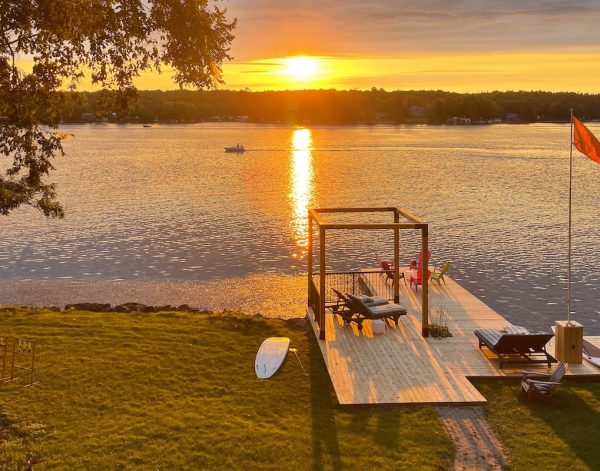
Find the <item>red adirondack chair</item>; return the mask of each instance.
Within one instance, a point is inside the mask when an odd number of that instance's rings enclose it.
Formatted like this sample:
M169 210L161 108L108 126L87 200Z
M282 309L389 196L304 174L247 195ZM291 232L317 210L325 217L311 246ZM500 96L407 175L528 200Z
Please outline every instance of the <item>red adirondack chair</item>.
M409 263L409 267L411 270L414 269L421 270L423 265L422 255L422 251L418 254L418 258L415 262L415 260L411 260ZM429 262L431 259L431 251L427 251L427 261Z
M420 268L415 275L414 272L411 276L410 281L410 287L414 286L416 293L419 285L422 285L422 271ZM431 271L429 269L428 271L428 279L429 279L431 275Z
M394 283L394 265L392 261L386 260L382 260L376 253L375 257L377 262L381 269L381 274L386 274L385 282L387 283L388 279L392 281L392 286ZM399 271L399 279L405 278L404 273ZM406 285L406 280L404 280L404 281Z

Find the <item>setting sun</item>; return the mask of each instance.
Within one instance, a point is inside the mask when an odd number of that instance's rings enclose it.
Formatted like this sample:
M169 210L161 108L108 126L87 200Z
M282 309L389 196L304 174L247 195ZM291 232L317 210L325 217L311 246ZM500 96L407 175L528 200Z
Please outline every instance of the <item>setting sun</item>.
M318 60L314 58L310 57L298 56L300 57L292 57L283 59L282 62L283 67L282 72L284 74L295 80L302 81L314 78L318 70Z

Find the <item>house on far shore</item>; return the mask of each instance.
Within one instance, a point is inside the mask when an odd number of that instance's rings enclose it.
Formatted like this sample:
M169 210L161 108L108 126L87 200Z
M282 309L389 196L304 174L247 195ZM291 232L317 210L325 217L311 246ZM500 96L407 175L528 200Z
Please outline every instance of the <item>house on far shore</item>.
M519 122L521 121L520 116L518 113L514 112L507 112L505 118L506 122L512 123Z
M453 117L449 119L449 122L456 125L467 125L471 124L471 118L465 117Z
M410 117L421 118L426 116L426 109L425 107L413 105L409 107L409 115Z
M96 115L92 113L86 112L82 113L81 113L80 117L81 121L86 122L96 122L98 119Z

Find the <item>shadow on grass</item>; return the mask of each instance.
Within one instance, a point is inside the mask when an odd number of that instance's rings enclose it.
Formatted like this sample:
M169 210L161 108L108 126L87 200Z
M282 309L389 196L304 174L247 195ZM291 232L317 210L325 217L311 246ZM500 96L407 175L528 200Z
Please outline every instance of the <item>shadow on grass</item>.
M580 394L589 394L591 399L600 404L600 384L580 385L567 383L556 390L553 397L545 401L530 401L523 394L519 400L528 406L531 410L540 420L544 421L576 456L591 469L600 469L600 450L598 446L598 437L600 433L600 409L592 407Z
M477 387L489 401L485 407L489 418L497 428L509 454L509 459L517 469L531 469L533 465L538 469L600 469L600 449L598 445L598 437L600 433L600 384L565 382L553 391L553 397L545 400L529 400L522 390L517 378L513 380L478 380L474 382Z
M336 470L342 469L342 464L338 439L337 426L333 410L338 406L335 397L332 393L332 387L319 346L311 329L306 332L310 361L310 376L312 427L313 469L321 469L326 466ZM327 465L326 454L331 458L331 464Z
M313 469L342 469L347 466L342 458L342 448L345 453L366 440L373 440L393 453L398 453L399 447L402 414L413 416L412 412L393 405L344 407L340 407L332 384L324 362L320 348L311 329L306 332L309 349L311 397L313 463ZM339 436L349 437L353 443L339 443Z

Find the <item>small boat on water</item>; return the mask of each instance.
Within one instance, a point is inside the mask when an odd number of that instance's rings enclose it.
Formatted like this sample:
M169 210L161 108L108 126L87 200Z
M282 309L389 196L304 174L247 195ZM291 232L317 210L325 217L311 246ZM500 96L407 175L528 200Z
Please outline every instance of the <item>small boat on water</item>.
M149 124L144 124L143 127L146 128L150 128L153 127Z
M228 153L241 153L245 152L246 149L238 144L236 146L226 147L225 148L225 152Z

